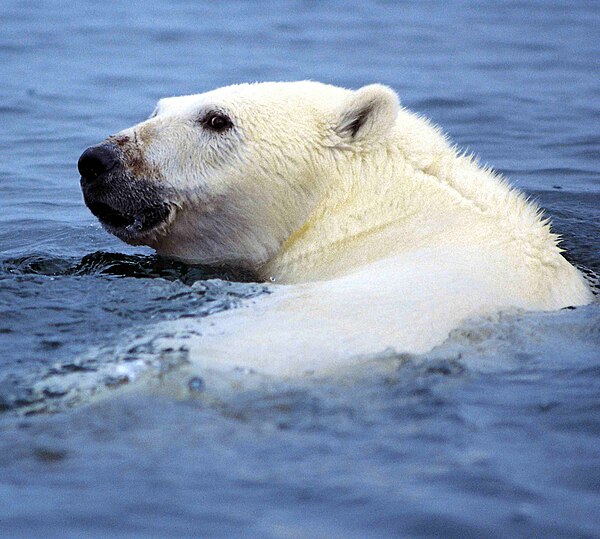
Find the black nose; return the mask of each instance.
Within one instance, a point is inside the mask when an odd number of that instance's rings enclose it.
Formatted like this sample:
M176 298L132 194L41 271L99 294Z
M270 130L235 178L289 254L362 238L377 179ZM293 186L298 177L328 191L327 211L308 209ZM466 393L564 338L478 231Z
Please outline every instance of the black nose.
M80 157L78 163L78 169L83 179L88 180L93 180L112 169L119 161L116 147L111 144L102 144L87 148Z

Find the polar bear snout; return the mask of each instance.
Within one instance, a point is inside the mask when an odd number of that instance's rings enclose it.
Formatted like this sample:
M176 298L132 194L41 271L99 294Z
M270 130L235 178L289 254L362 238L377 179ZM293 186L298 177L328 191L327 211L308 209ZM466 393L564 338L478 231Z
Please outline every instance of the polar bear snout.
M156 235L162 231L171 220L174 212L165 189L150 179L136 177L128 168L123 150L111 141L87 148L79 158L78 167L81 177L80 183L85 204L106 230L128 243L135 244L148 244Z

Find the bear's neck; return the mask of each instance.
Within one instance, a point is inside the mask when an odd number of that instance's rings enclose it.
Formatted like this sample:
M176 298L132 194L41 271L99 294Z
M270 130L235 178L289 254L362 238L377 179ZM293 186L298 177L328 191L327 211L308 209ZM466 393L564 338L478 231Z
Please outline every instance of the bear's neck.
M482 168L471 158L458 155L435 130L425 124L414 127L416 133L397 130L388 145L367 151L363 154L342 152L333 155L328 171L329 188L303 225L290 236L273 259L261 268L259 273L262 278L281 283L290 283L335 278L383 258L439 247L460 246L493 251L516 261L525 256L560 256L555 237L550 231L547 223L540 218L539 210L490 171ZM410 147L410 141L423 139L422 128L428 129L431 147Z

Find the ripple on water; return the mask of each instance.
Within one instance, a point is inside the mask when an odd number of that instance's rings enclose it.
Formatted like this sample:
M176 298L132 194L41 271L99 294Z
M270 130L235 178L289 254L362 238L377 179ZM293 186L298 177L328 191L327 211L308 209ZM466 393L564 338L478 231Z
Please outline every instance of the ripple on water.
M33 255L5 259L0 262L0 281L3 293L0 303L0 330L7 347L0 360L0 407L4 410L19 410L25 413L54 411L85 402L102 390L116 388L138 378L142 371L162 372L167 366L184 360L185 350L164 350L152 344L164 335L158 334L146 336L144 329L147 325L184 316L201 317L234 307L243 299L265 293L265 286L239 282L248 275L210 268L194 267L152 256L125 255L98 251L80 259ZM21 350L24 342L28 342L29 356L23 359ZM20 306L19 311L12 308L16 301ZM239 281L225 281L234 277Z

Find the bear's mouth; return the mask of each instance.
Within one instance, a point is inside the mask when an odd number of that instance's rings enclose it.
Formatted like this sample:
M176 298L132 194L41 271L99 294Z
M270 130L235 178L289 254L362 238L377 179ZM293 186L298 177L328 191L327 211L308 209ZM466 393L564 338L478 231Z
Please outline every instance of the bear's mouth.
M88 206L89 210L102 222L110 226L117 228L126 227L133 224L135 221L135 217L118 211L107 204L100 202L89 203Z
M112 229L121 230L125 230L130 233L141 233L149 231L168 220L171 210L169 205L165 203L145 208L135 213L128 213L114 207L104 202L93 201L87 202L86 200L86 204L93 215L104 225Z

